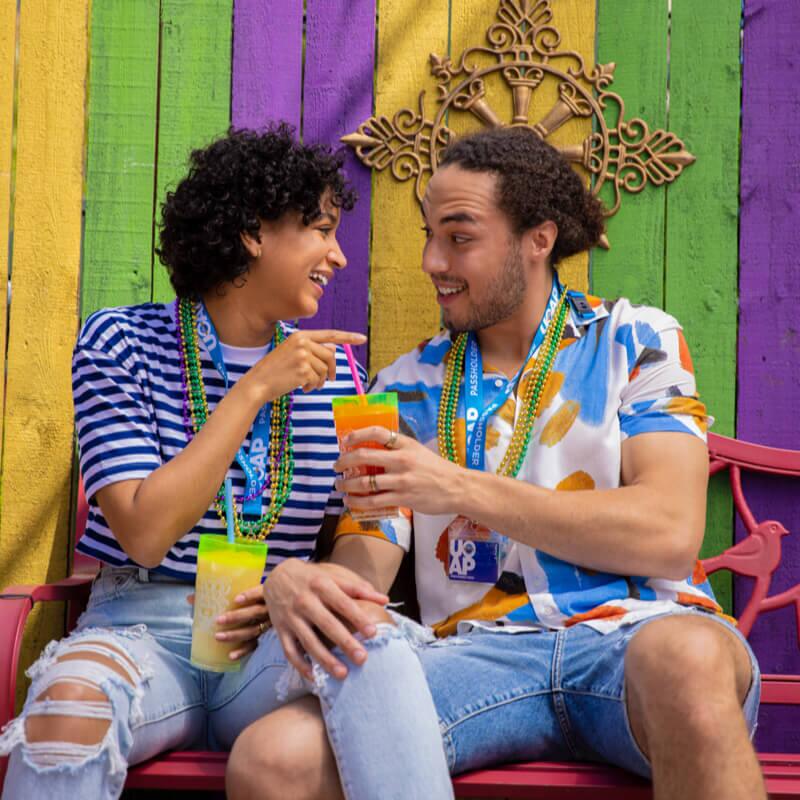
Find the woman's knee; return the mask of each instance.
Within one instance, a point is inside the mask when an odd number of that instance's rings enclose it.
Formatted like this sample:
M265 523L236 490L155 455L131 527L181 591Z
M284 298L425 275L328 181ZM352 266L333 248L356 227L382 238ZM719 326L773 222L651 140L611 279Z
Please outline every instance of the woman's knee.
M143 681L142 672L122 648L109 639L99 636L91 639L85 637L64 640L43 655L31 669L32 681L29 700L22 715L9 726L0 741L0 751L7 754L20 745L33 765L42 767L81 762L98 754L105 748L110 748L113 767L118 770L123 764L119 743L108 735L116 715L123 714L122 721L128 724L133 700Z
M25 721L26 738L28 743L51 742L64 742L85 745L97 744L102 741L110 725L111 704L107 695L102 690L78 683L64 681L50 686L43 692L39 694Z

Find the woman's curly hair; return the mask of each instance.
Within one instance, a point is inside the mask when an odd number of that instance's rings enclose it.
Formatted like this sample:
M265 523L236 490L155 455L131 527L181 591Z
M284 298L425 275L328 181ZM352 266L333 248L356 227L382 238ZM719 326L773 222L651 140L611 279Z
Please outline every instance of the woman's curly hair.
M498 207L509 216L515 235L546 221L552 221L558 226L558 235L551 254L550 263L554 265L564 258L595 246L605 230L603 207L600 201L587 190L580 178L558 151L544 141L528 127L509 127L482 131L459 138L445 149L439 161L439 166L456 165L465 170L498 174Z
M192 151L188 173L161 205L160 246L156 251L163 264L167 267L174 290L179 297L195 297L247 273L249 257L240 236L245 232L258 239L261 220L276 220L288 211L299 211L306 226L319 215L321 197L329 190L333 204L346 210L351 210L357 197L341 172L344 156L323 145L305 145L298 143L291 125L280 123L261 130L233 129L206 147Z

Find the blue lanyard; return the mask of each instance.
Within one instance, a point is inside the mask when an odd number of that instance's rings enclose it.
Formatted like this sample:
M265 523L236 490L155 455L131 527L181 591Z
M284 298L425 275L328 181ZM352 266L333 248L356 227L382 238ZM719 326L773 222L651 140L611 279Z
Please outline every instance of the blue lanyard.
M558 281L554 276L550 297L526 358L513 380L509 381L506 387L488 407L483 408L483 374L482 357L475 333L469 334L465 358L466 452L468 469L484 470L486 427L489 419L510 397L528 363L540 347L558 303L561 291Z
M262 508L262 493L256 494L265 481L267 472L268 445L270 433L270 419L271 403L266 403L259 411L254 422L249 453L245 453L243 445L237 450L236 459L246 475L245 498L242 510L243 515L260 516ZM212 321L202 301L199 305L197 320L197 335L208 353L216 369L224 379L226 393L229 387L229 380L218 336Z

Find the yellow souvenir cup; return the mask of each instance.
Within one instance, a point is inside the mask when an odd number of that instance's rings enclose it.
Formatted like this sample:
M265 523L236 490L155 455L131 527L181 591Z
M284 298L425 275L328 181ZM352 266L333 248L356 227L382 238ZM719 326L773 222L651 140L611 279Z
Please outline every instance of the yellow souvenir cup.
M219 615L235 607L234 598L239 594L260 584L263 575L267 553L267 542L240 540L230 544L225 536L205 534L201 536L198 552L192 636L191 663L204 669L217 672L238 671L241 667L241 660L232 661L228 655L239 644L217 641L214 634L225 629L217 625L216 620Z
M349 432L371 426L380 426L399 433L398 397L396 392L385 392L366 395L357 395L333 398L332 403L336 432L342 454L349 451L340 445L342 440ZM399 516L399 509L394 506L366 511L355 508L349 509L353 518L360 521L377 520ZM379 475L385 473L382 467L365 466L359 468L346 477L355 477L363 475ZM373 442L366 442L358 446L373 449L383 449L385 443ZM350 495L356 497L360 495Z

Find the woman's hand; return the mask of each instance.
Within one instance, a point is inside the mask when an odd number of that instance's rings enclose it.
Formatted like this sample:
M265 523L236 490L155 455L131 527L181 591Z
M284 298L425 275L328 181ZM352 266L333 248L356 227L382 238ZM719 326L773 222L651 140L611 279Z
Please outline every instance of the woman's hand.
M326 380L334 380L336 371L335 344L361 345L367 340L363 334L334 330L302 330L294 333L255 364L242 380L256 381L265 394L263 401L267 402L298 388L305 392L323 387Z
M327 563L315 564L296 559L287 559L276 567L263 585L263 592L269 617L281 643L288 661L307 679L311 679L311 667L304 657L305 653L317 661L328 673L341 680L348 674L345 665L330 652L330 647L339 646L355 664L362 664L368 656L361 644L349 631L346 623L367 638L375 634L376 628L356 601L365 600L381 605L388 603L389 598L372 587L370 583L345 567ZM324 644L320 636L328 640Z
M426 514L441 514L458 511L464 495L464 482L468 476L467 470L443 458L412 438L397 434L390 449L363 448L358 445L368 442L390 442L392 435L388 429L374 426L356 430L342 440L342 450L348 449L334 464L334 469L345 476L336 480L336 488L345 493L344 503L361 511L397 506L406 507ZM385 474L373 476L374 481L367 475L349 477L354 469L366 466L384 467ZM368 496L351 497L355 494ZM375 485L379 491L373 492Z
M216 624L223 629L215 633L216 640L239 645L228 654L231 660L239 660L256 648L258 638L269 626L270 621L264 600L262 586L258 585L234 597L235 608L222 614L216 618ZM187 599L190 604L194 605L194 595L192 592Z

